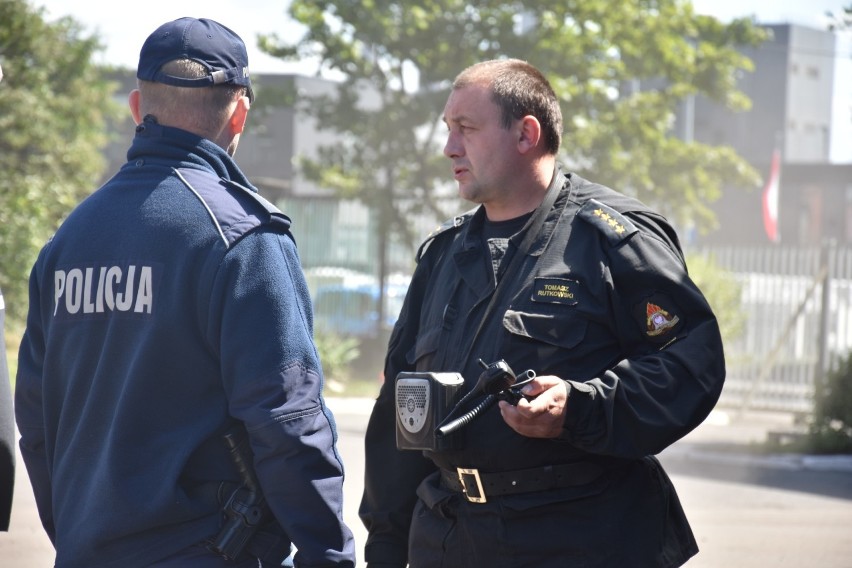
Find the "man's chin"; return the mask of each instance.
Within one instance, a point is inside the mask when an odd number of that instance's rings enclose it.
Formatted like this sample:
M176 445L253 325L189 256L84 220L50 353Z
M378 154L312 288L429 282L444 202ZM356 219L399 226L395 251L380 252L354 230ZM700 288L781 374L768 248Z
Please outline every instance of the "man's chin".
M458 196L463 199L472 202L477 203L479 202L477 193L475 188L469 184L462 182L458 182Z

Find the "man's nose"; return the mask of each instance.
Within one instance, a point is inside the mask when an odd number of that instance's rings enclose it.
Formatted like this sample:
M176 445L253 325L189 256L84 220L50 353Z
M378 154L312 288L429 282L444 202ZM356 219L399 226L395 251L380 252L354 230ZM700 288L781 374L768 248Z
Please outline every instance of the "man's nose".
M444 155L449 158L453 158L462 155L463 151L463 147L459 140L459 136L451 132L448 135L443 151Z

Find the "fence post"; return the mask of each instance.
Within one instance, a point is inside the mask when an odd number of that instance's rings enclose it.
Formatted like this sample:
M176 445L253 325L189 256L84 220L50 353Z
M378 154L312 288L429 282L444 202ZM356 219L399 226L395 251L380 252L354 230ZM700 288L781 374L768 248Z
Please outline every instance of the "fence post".
M814 401L819 400L824 389L828 357L828 331L831 293L830 288L832 274L831 267L832 261L835 251L835 244L832 239L823 240L820 250L820 266L825 275L822 285L819 326L817 337L817 358L814 373Z

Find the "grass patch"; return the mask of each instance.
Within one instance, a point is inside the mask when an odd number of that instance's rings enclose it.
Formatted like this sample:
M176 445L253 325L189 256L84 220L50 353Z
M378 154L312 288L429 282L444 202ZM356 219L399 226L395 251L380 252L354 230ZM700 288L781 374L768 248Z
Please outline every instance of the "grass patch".
M329 397L372 398L377 398L382 383L378 380L351 379L343 381L326 379L324 387L324 396Z

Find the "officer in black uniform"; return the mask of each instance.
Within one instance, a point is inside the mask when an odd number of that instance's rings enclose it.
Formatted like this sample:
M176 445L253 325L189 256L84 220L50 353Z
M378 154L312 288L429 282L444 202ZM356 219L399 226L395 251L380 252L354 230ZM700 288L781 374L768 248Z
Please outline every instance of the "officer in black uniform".
M14 488L16 454L15 449L15 429L10 380L6 356L5 339L5 305L2 290L0 290L0 531L7 531L9 527ZM0 78L2 78L2 71L0 71Z
M15 463L16 459L14 447L15 433L11 388L5 348L5 305L1 289L0 292L0 531L7 531L9 527L14 486ZM3 76L2 68L0 68L0 82Z
M724 360L718 325L710 307L688 275L677 236L665 219L637 201L564 171L556 162L563 124L558 102L547 80L532 65L513 59L476 64L457 76L443 114L449 131L445 149L462 197L481 206L449 222L423 245L404 306L389 343L384 385L373 410L366 436L366 481L360 514L369 532L364 554L370 567L516 567L670 567L683 565L698 549L672 483L653 456L700 424L715 405L724 381ZM480 359L487 364L502 360L516 373L530 370L536 374L515 406L505 399L487 409L452 435L460 438L459 448L420 452L396 449L394 378L401 372L458 372L465 378L464 397L472 407L484 399L479 387Z

